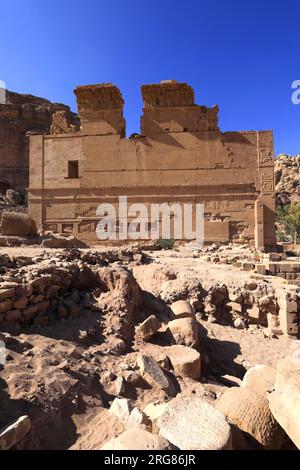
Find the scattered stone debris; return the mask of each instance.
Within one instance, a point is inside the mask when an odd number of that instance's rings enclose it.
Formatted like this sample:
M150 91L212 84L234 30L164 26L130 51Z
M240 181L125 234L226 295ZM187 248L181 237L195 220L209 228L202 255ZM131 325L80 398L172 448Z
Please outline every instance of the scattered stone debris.
M176 448L168 442L168 440L158 435L151 433L139 426L133 426L126 431L118 437L111 440L104 445L100 450L145 450L149 451L153 450L157 451L162 450L175 450Z
M1 250L0 295L0 339L3 359L0 368L1 431L0 442L2 448L25 449L175 449L186 450L209 449L278 449L299 447L298 424L299 393L297 355L298 335L299 287L285 283L283 279L273 276L266 279L254 278L251 272L241 270L231 263L220 273L219 264L209 263L184 249L146 253L151 261L144 265L140 246L105 249L70 248L66 249L23 248ZM27 416L19 422L15 418L19 416Z

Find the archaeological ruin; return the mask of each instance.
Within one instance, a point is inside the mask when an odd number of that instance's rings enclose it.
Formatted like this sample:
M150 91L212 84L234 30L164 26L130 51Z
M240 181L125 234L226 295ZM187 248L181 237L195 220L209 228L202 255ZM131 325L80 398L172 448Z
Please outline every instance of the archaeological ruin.
M80 131L76 131L63 111L54 115L50 134L30 135L30 165L29 210L39 229L63 234L71 233L81 240L89 242L96 242L97 208L100 203L109 202L117 206L119 196L128 196L128 203L204 203L205 220L204 229L205 243L220 242L246 243L261 249L268 249L275 246L275 213L273 135L272 131L244 131L222 132L218 126L218 106L208 107L195 105L194 90L185 83L168 80L155 85L142 85L143 109L140 133L126 138L126 127L123 112L124 101L118 88L112 84L102 84L76 87L75 91L81 124ZM152 231L151 223L146 229Z
M9 91L4 91L4 102L0 101L0 191L11 187L16 190L23 192L28 188L29 172L29 154L27 133L49 133L53 114L60 111L67 114L71 120L76 122L77 116L71 113L69 107L62 104L54 103L42 98L26 94L20 94Z

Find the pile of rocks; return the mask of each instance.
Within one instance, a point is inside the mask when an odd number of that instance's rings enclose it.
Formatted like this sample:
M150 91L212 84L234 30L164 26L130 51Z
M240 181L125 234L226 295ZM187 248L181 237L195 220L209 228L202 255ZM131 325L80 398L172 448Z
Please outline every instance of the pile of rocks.
M184 396L180 393L166 401L149 403L143 410L133 406L132 402L125 398L115 398L109 411L122 422L125 429L123 433L105 443L101 450L165 450L169 449L190 450L242 450L265 449L280 450L290 438L300 449L299 420L298 412L300 403L299 360L295 362L292 358L288 358L279 363L277 369L261 365L249 369L240 385L228 388L212 405L203 398L192 396ZM139 357L139 372L150 386L159 385L167 390L164 379L167 383L165 372L153 358Z
M116 265L114 268L109 267L109 259L131 258L134 254L129 250L122 250L118 253L82 252L78 250L67 250L50 257L46 252L35 258L10 259L7 255L2 255L5 268L5 272L0 278L0 325L13 322L22 326L29 325L46 325L58 318L65 318L69 316L76 318L86 309L92 309L96 311L116 308L122 306L126 314L132 315L140 296L140 289L129 271Z
M300 202L300 155L294 157L289 155L281 154L276 158L275 163L275 173L276 195L276 199L277 205L283 205L288 204L291 202Z
M15 208L19 206L25 210L24 202L24 198L22 196L19 192L12 189L8 189L4 192L0 192L0 208L3 209Z

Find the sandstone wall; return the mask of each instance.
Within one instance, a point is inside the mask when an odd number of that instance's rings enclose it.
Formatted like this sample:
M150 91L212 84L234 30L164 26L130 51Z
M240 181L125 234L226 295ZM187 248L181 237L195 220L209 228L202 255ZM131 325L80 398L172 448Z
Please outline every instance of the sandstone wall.
M47 100L30 95L24 95L6 91L6 104L0 104L0 190L10 187L23 192L28 187L29 169L29 144L26 132L49 133L52 120L52 116L56 111L65 110L76 121L76 116L71 114L69 107L62 104L52 103Z
M261 248L275 244L274 218L274 184L273 135L271 131L221 132L218 127L218 107L208 108L194 104L193 90L187 85L171 81L142 87L144 105L141 127L142 134L128 139L124 138L123 99L118 89L112 85L80 87L75 90L81 119L81 131L76 134L31 136L30 165L30 213L40 227L58 232L72 232L80 238L91 241L96 239L95 232L97 221L96 210L99 203L108 202L118 205L118 196L128 195L128 203L141 202L146 204L168 202L197 202L205 204L205 241L224 241L249 242ZM78 161L78 178L68 178L68 165L70 161Z

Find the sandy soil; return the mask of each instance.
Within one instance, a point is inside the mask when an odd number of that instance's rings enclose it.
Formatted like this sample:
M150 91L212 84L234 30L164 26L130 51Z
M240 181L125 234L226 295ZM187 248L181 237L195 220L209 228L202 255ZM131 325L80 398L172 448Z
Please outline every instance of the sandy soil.
M24 414L29 414L34 422L33 431L26 444L26 448L61 449L99 449L108 439L121 433L123 429L122 423L112 416L107 409L114 398L114 381L104 379L109 372L118 377L134 368L140 344L134 343L130 352L122 356L114 356L104 353L101 347L103 340L98 313L86 311L80 318L58 321L54 327L29 327L22 331L11 329L12 340L8 347L5 368L0 369L0 426ZM201 383L190 380L180 381L182 393L197 393L212 402L224 389L221 378L224 374L242 378L247 369L256 364L267 364L275 367L278 361L291 352L291 341L282 337L278 339L265 337L263 330L254 326L245 331L201 321L200 348L209 359L207 370L203 370ZM192 257L191 253L163 251L147 253L153 259L151 264L131 266L134 274L143 289L155 293L162 283L160 277L154 278L152 273L164 270L185 273L186 277L197 278L203 283L232 282L241 285L252 276L231 266L209 263ZM149 402L166 399L164 392L158 389L148 390L139 389L138 393L134 390L128 390L128 397L142 409ZM0 253L6 253L10 256L25 256L34 257L45 251L53 252L49 250L26 247L0 249ZM93 337L83 340L81 332L94 328ZM144 345L144 351L150 352L156 346L149 343Z

